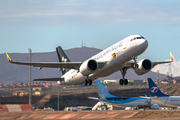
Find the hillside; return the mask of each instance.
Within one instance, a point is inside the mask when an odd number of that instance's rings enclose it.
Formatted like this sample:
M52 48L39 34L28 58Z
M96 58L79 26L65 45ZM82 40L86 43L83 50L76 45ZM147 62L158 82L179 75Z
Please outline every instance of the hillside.
M10 64L7 60L5 54L0 54L0 61L1 59L0 66L0 84L10 84L24 82L22 83L27 83L29 80L29 66L18 65ZM78 61L83 61L87 59L92 56L101 51L100 49L85 47L81 47L83 48L74 48L66 50L65 51L70 60L75 62ZM51 77L49 78L55 77L59 77L61 76L61 72L58 71L58 69L52 68L44 68L40 70L37 69L39 68L33 67L32 70L32 79L39 78L44 78ZM55 50L54 52L40 53L33 53L32 60L34 62L57 62L58 60L57 55ZM144 75L140 76L136 75L136 74L133 69L128 69L130 70L127 70L126 78L131 79L147 79L147 77L152 77L150 78L155 79L157 78L157 74L154 72L150 72ZM29 61L29 53L9 53L10 57L15 61ZM121 73L119 72L117 72L105 78L100 78L100 80L111 79L118 79L122 78ZM159 77L159 79L166 78L166 75L160 74Z

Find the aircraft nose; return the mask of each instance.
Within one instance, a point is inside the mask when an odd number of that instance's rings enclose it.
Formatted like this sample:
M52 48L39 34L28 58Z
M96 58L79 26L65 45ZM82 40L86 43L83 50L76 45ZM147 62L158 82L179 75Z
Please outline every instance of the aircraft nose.
M141 39L139 42L139 46L142 46L140 47L142 50L146 50L148 46L148 41L145 39Z
M143 43L147 48L148 46L148 41L145 39L144 38L144 43Z
M142 39L141 41L141 45L146 48L148 47L148 41L146 39Z

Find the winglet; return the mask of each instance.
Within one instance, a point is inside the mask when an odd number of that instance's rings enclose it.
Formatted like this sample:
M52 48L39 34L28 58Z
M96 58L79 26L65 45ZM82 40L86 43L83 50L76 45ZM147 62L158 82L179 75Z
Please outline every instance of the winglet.
M171 61L174 61L174 58L170 51L169 52L169 53Z
M5 53L8 61L11 62L11 60L8 54L7 53L6 51Z

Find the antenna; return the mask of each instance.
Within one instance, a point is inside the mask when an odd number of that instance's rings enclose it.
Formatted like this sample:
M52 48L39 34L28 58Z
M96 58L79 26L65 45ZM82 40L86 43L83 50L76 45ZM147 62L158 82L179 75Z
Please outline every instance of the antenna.
M83 42L82 40L81 49L83 46Z
M157 84L159 84L159 70L157 70Z

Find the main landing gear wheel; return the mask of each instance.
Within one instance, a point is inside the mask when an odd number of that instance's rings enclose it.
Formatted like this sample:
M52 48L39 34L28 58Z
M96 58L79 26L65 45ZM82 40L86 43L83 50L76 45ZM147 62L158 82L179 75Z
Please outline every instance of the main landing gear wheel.
M125 86L126 85L128 84L128 80L126 78L124 81Z
M92 80L90 79L86 79L85 82L85 87L87 84L92 85Z
M122 85L123 85L123 79L120 79L119 84Z
M86 86L88 82L87 81L86 79L85 81L85 86Z
M123 85L123 82L125 86L126 85L128 84L128 80L126 79L120 79L119 82L120 85Z
M128 80L126 79L124 79L126 72L128 68L126 67L125 67L120 70L122 75L123 79L120 79L119 82L120 85L123 85L123 82L125 86L126 85L128 84Z
M89 83L90 87L92 84L92 80L90 78Z

